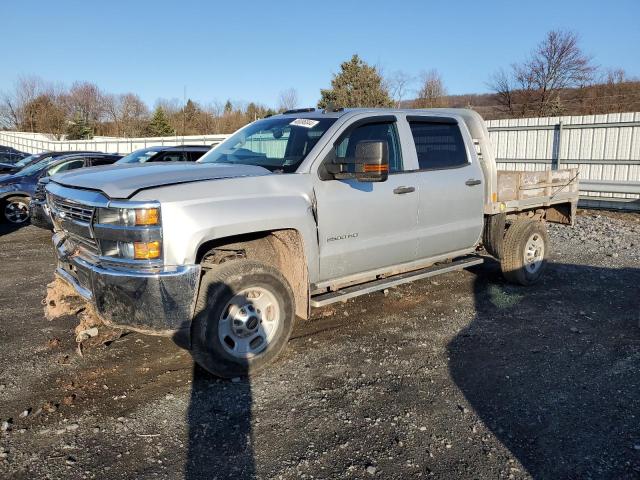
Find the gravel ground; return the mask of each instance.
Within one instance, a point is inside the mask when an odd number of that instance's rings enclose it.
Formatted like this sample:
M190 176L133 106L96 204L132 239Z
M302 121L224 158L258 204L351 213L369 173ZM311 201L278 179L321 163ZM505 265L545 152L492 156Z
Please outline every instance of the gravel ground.
M268 370L249 380L219 381L194 366L188 353L168 339L131 334L77 354L73 330L78 321L73 315L47 322L40 305L55 264L48 233L33 227L0 232L0 472L2 478L336 478L470 478L640 479L640 215L583 211L575 228L550 226L554 252L544 282L529 289L506 285L493 260L473 269L417 282L315 311L312 320L298 324L285 355Z

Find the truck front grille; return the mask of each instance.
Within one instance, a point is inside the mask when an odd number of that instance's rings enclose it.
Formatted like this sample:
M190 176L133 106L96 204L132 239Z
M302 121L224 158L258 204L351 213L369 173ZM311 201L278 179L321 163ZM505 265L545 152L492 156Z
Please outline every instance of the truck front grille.
M54 195L49 194L48 202L51 208L53 221L57 229L64 231L69 241L76 247L82 248L93 255L99 255L99 246L93 234L91 225L95 210L92 206L86 205Z
M53 197L53 206L61 218L65 219L66 218L90 224L92 220L94 212L94 207L86 206L57 197Z

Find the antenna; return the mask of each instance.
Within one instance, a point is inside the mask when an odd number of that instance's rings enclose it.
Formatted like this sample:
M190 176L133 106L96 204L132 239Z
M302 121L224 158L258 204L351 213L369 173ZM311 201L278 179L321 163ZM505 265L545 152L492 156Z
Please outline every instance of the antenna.
M182 140L182 144L184 144L185 140L186 120L186 85L184 85L183 88L183 121Z

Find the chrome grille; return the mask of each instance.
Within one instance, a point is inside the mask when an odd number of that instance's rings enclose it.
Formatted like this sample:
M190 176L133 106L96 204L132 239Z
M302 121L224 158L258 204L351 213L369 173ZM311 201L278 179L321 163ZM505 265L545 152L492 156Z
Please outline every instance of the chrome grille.
M77 246L83 247L86 250L95 255L99 255L99 250L98 245L95 239L91 238L84 237L79 235L71 234L69 232L68 236L69 240Z
M93 235L91 225L95 209L91 206L81 204L49 193L48 198L48 202L52 212L53 221L57 228L64 231L69 241L76 247L80 247L94 255L99 255L99 246Z
M54 209L56 210L61 218L66 218L87 223L90 224L93 218L94 208L89 206L85 206L80 204L68 201L59 197L53 197L52 201Z

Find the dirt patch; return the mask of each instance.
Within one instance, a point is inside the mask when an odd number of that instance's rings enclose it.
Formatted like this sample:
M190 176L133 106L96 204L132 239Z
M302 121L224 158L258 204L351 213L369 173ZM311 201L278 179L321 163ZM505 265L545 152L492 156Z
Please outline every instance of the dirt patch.
M78 322L75 328L75 338L78 345L78 353L82 356L85 349L109 343L123 336L127 331L111 327L104 324L97 313L93 304L84 300L67 282L55 276L54 280L47 285L46 297L43 301L45 316L49 321L66 316L75 316ZM59 338L57 342L49 343L49 347L59 346Z
M188 353L169 340L135 333L85 349L82 358L75 353L78 315L65 315L50 323L43 318L41 301L55 266L48 236L31 227L0 237L0 424L8 428L0 434L0 478L26 478L135 478L188 479L216 478L349 479L375 478L636 479L640 477L640 331L638 324L640 308L640 217L581 211L575 228L550 226L553 255L543 283L527 289L506 284L495 262L362 297L314 311L310 320L298 324L282 358L250 380L220 381L194 366ZM48 348L49 339L60 339Z
M87 304L75 291L71 286L56 275L53 281L46 286L46 296L43 301L45 318L50 321L66 315L74 315L87 308Z

